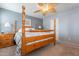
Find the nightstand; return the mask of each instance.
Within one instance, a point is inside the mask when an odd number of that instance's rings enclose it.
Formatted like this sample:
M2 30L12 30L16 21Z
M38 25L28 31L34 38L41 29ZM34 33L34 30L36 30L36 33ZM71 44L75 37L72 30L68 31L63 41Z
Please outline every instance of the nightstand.
M0 34L0 48L6 47L10 46L15 45L14 40L14 33L10 33L6 34Z

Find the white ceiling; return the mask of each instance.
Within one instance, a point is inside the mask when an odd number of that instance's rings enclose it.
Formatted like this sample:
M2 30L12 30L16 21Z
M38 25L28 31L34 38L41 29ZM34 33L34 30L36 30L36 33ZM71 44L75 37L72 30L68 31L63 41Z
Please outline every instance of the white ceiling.
M39 13L33 13L34 11L38 9L37 6L37 4L35 3L27 3L26 6L26 14L31 16L39 18L43 18L43 15ZM21 9L22 5L21 3L17 4L19 3L0 3L0 8L4 8L9 10L21 13L22 9L21 11L22 7ZM79 7L79 4L77 3L68 3L70 4L66 3L60 3L58 4L57 5L57 12L63 12L68 10L75 9L77 7Z
M79 8L79 3L61 3L57 4L57 12L63 12L76 9L77 8Z

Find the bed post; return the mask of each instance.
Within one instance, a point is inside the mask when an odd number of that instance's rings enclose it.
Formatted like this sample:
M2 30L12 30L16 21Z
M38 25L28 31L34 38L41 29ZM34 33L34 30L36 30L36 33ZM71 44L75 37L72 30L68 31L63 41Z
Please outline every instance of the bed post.
M54 37L55 41L54 42L54 46L56 43L56 19L54 17Z
M13 33L16 33L16 19L13 23Z
M21 50L21 55L25 55L24 54L23 50L25 50L25 47L23 43L24 42L25 34L25 22L26 14L25 10L26 12L25 4L23 4L22 7L22 38L21 43L22 41Z
M25 37L25 20L26 16L25 12L26 8L25 10L25 5L23 3L22 8L22 37Z

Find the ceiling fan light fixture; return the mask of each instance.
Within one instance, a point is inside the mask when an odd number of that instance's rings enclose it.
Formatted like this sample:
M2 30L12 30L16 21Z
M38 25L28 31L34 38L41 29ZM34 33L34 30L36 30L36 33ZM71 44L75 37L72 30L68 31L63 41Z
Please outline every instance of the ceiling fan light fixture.
M43 12L48 11L48 8L43 8L42 10Z
M39 2L38 7L40 11L35 11L37 12L41 12L39 13L46 15L44 14L52 13L56 13L56 4L48 3L40 3Z

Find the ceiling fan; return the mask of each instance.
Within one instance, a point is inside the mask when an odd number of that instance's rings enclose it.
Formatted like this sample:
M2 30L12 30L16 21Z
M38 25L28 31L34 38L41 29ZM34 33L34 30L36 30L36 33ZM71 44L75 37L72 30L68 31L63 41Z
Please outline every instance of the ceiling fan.
M34 11L34 13L38 13L39 12L44 15L46 15L48 13L56 13L56 4L54 3L39 3L37 4L38 10Z

